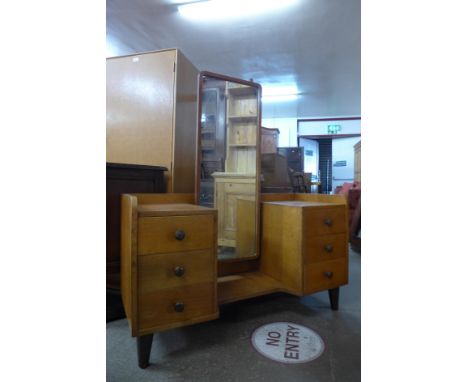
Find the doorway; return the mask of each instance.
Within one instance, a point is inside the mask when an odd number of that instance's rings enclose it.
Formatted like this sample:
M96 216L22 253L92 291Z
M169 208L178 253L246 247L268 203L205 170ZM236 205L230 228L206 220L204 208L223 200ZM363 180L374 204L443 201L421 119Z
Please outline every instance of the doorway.
M304 148L304 172L312 174L311 178L312 182L320 181L321 187L321 193L328 194L332 193L336 188L346 182L354 182L354 145L360 141L360 134L332 135L301 136L298 137L298 146Z

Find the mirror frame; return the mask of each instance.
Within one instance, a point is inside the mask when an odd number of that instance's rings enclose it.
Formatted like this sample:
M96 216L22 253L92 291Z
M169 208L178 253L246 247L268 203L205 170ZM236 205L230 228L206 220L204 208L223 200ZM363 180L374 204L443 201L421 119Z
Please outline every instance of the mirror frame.
M202 101L203 79L208 77L224 81L232 82L257 88L258 118L256 141L256 162L255 193L256 203L255 207L256 219L256 255L254 256L218 260L218 276L244 272L258 268L258 261L260 257L261 241L260 229L261 227L260 193L261 187L260 181L261 177L261 155L260 151L261 145L261 132L262 110L261 98L262 92L261 85L252 81L248 81L220 74L207 71L201 71L198 76L198 93L197 126L196 156L195 181L195 203L199 205L200 187L201 163L202 154L201 147L201 127Z

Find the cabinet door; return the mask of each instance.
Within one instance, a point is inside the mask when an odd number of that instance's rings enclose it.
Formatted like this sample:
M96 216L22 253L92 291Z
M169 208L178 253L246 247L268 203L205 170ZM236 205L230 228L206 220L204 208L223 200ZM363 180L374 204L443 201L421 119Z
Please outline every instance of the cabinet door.
M107 104L106 145L107 149L106 162L164 166L171 170L172 154L173 118L174 102L174 76L175 50L164 51L128 56L111 58L107 60Z
M236 247L237 223L238 199L244 199L255 200L255 183L216 182L216 197L218 213L218 245L232 247Z

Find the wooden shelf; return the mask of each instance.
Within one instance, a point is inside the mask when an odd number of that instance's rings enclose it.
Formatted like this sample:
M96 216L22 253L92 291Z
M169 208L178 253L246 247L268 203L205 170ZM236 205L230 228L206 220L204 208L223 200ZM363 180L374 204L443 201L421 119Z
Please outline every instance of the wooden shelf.
M264 295L277 292L284 291L284 289L280 283L280 282L267 275L260 272L251 272L237 275L218 277L218 304L224 304Z
M256 147L256 144L229 144L229 147Z
M236 87L228 88L229 94L233 95L234 96L251 96L256 95L257 89L258 88L249 86L247 87Z
M257 115L253 115L255 116L229 116L229 120L232 122L255 122L257 119Z

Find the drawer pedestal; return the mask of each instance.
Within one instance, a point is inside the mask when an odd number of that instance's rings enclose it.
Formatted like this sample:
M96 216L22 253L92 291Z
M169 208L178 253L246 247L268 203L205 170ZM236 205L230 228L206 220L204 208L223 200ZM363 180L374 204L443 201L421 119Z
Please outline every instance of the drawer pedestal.
M121 287L125 311L130 325L132 336L137 337L139 366L143 368L147 366L154 332L193 324L218 318L217 287L217 217L216 210L195 205L189 196L176 194L161 196L151 194L147 195L122 195L122 234L122 264L121 268L122 282Z
M327 202L325 197L321 201L307 200L306 194L302 194L302 200L296 200L293 195L290 200L278 200L264 201L262 207L262 254L261 271L279 281L283 287L293 293L301 296L328 289L332 309L338 309L339 287L348 283L348 276L347 211L345 203L339 204Z

